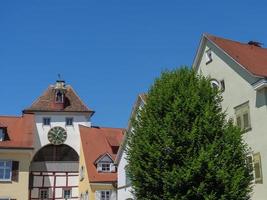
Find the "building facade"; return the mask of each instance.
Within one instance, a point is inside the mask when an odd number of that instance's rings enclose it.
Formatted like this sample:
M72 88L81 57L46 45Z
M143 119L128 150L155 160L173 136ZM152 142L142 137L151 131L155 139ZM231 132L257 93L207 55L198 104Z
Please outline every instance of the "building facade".
M247 43L242 43L210 35L204 34L201 39L199 47L192 67L200 74L205 76L210 77L212 86L217 88L221 91L223 99L222 108L226 113L228 118L232 118L237 125L244 131L244 140L251 149L251 154L248 159L253 166L254 170L254 184L253 188L252 199L259 200L265 200L267 196L267 141L267 136L266 131L267 125L266 121L267 113L267 83L266 79L267 75L267 49L261 47L259 43L251 41Z
M124 134L123 140L118 152L115 162L118 168L118 185L117 190L118 196L118 200L131 200L135 199L131 185L131 182L129 177L127 173L127 169L128 163L126 158L127 138L128 134L131 134L133 130L131 123L131 119L135 118L144 105L146 100L146 94L141 94L139 95L138 95L137 99L132 109L131 115L129 121L128 126L126 130L126 134Z
M32 200L37 199L84 199L111 200L116 198L116 193L112 193L115 187L109 187L116 185L117 179L110 180L109 176L116 177L116 169L114 166L111 171L106 170L102 179L98 182L102 187L97 189L98 193L93 190L83 191L83 184L85 183L91 187L92 183L90 178L91 174L97 175L103 173L97 169L97 162L89 170L86 165L87 157L92 155L84 148L90 142L100 146L102 145L92 138L93 141L87 140L86 144L82 145L82 141L88 137L89 133L81 139L82 131L80 131L85 129L90 131L95 129L91 125L91 118L94 112L85 105L70 85L65 85L64 81L59 80L53 85L49 86L47 90L28 108L24 109L22 117L0 116L0 200L9 199L23 200L28 199ZM116 129L115 134L113 129L105 129L105 134L104 141L108 141L108 137L113 139L112 145L119 147L123 132L123 129ZM105 166L110 168L117 153L115 146L110 159ZM102 151L96 151L94 156L98 157L109 150L109 145L102 147ZM104 197L101 193L105 193Z

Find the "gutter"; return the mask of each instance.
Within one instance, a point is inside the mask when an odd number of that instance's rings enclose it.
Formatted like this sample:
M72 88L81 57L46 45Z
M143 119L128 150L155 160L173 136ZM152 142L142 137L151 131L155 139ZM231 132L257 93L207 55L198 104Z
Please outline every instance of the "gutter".
M262 78L264 79L261 79L253 84L252 85L255 91L256 90L260 90L267 87L267 78Z

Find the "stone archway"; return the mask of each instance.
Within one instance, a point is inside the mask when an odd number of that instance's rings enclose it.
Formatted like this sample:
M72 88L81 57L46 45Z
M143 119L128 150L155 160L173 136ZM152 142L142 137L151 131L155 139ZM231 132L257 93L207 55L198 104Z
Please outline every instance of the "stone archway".
M69 195L70 199L78 199L79 167L79 156L75 150L69 146L64 144L60 145L55 145L49 144L40 149L35 155L31 163L30 170L30 200L41 199L60 199L65 200Z

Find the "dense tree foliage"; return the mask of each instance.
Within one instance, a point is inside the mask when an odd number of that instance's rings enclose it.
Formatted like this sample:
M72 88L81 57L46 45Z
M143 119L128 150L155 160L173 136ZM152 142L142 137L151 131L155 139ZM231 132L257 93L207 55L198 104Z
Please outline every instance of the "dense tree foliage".
M245 200L250 199L252 173L251 168L246 161L248 151L248 147L243 143L241 130L235 126L231 120L226 120L225 112L222 112L221 105L222 98L219 91L211 87L210 80L204 77L197 75L193 70L186 68L181 68L176 70L163 72L159 78L155 80L153 85L149 91L146 103L143 108L132 122L134 130L129 137L127 153L129 162L128 168L136 198L142 200L238 200Z

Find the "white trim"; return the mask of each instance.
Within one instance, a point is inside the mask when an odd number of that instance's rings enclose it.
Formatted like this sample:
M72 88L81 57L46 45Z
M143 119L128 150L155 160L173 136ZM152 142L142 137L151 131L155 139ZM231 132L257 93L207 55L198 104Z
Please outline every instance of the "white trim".
M261 79L252 85L255 91L256 90L261 90L263 88L267 87L267 79Z

